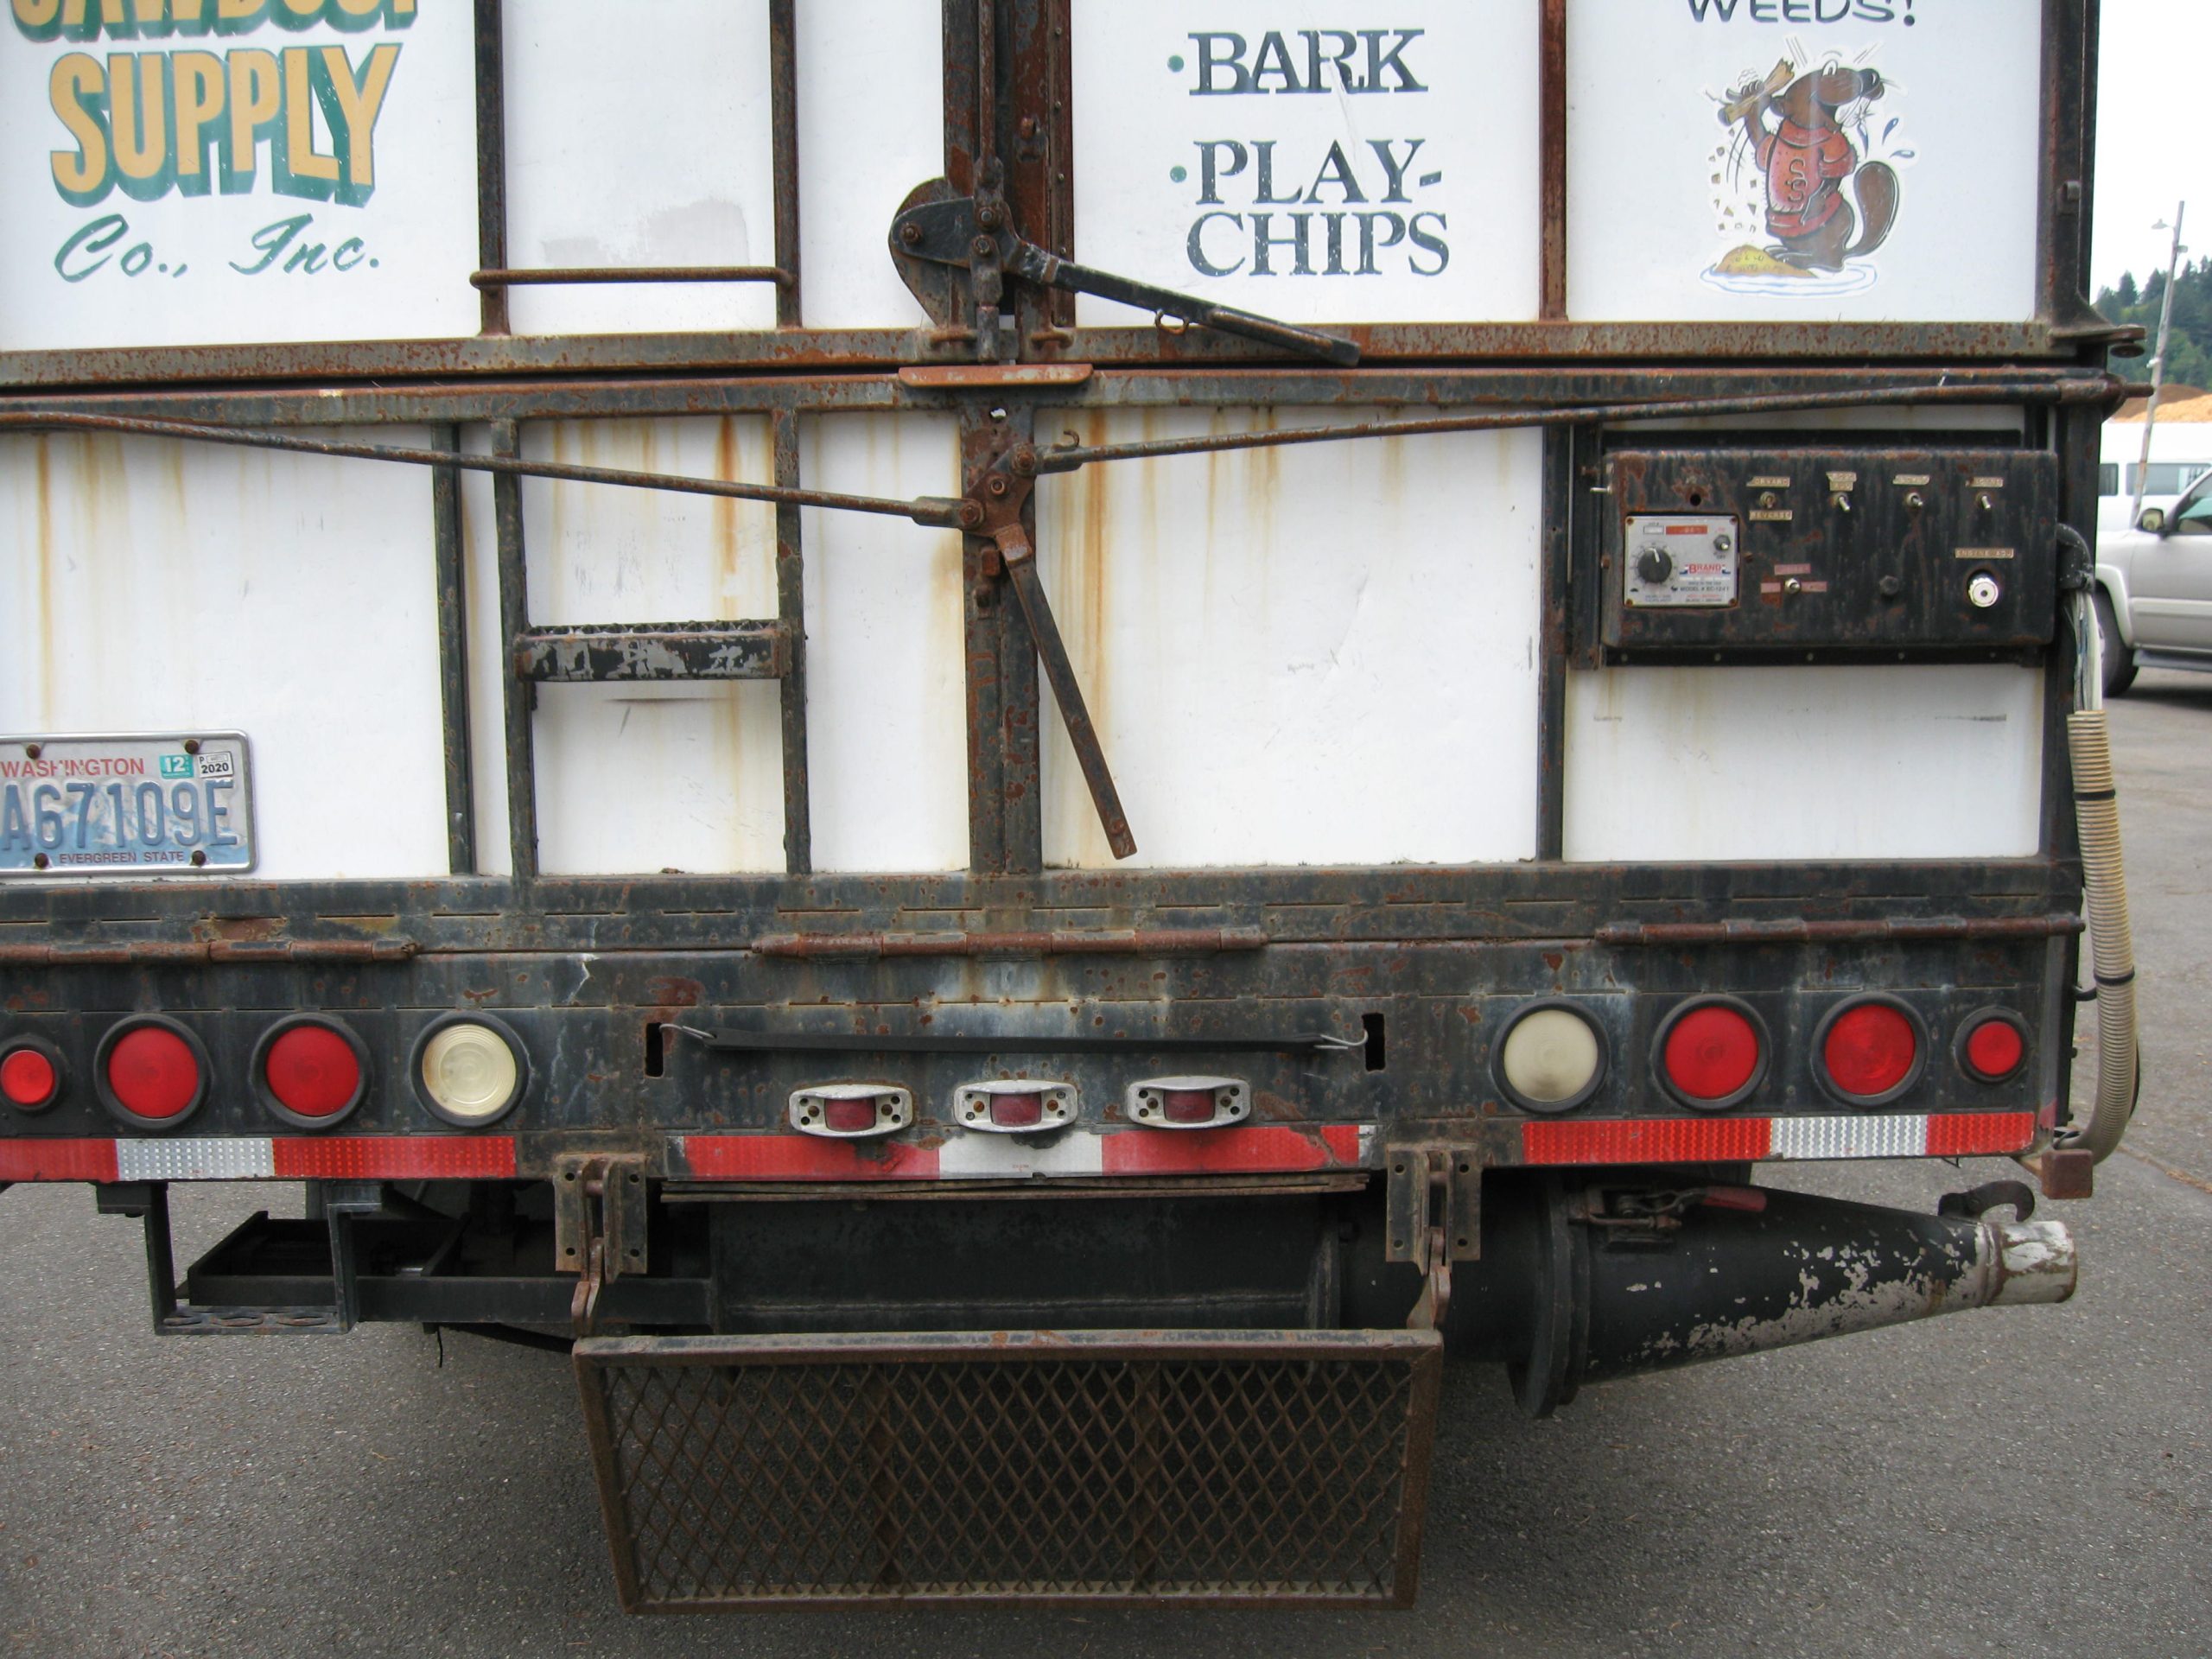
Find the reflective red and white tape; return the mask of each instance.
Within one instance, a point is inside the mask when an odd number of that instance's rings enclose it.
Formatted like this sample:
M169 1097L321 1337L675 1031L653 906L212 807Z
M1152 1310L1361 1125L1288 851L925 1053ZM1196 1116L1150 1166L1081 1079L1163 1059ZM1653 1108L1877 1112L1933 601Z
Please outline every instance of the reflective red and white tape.
M1372 1168L1380 1158L1376 1124L1249 1125L1187 1133L1070 1130L1040 1145L1024 1138L963 1133L932 1147L887 1140L840 1140L789 1134L675 1135L668 1171L672 1179L792 1182L1293 1173ZM510 1135L372 1136L0 1140L0 1182L514 1179L518 1143ZM1522 1126L1522 1161L1545 1166L1946 1157L2009 1154L2026 1149L2037 1133L2032 1112L1531 1122Z
M1523 1161L1530 1166L1871 1159L2002 1154L2024 1150L2037 1130L2035 1113L2021 1112L1590 1121L1529 1122L1522 1127Z
M430 1136L238 1137L0 1141L0 1181L174 1181L283 1179L513 1179L517 1172L515 1141L510 1136Z
M1376 1125L1295 1126L1252 1125L1174 1133L1141 1129L1107 1134L1073 1129L1041 1146L1003 1135L966 1134L931 1147L886 1140L839 1140L798 1135L687 1135L679 1140L680 1160L693 1178L745 1181L849 1181L1297 1173L1358 1168L1369 1161Z

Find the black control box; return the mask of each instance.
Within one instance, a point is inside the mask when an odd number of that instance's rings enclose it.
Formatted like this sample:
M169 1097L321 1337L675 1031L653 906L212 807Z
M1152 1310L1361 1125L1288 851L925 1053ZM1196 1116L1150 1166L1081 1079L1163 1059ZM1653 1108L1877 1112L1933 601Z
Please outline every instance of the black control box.
M2056 624L2057 466L2051 454L2013 448L1620 448L1582 469L1574 510L1573 613L1582 661L1837 659L1905 656L1988 657L2035 652L2050 642Z

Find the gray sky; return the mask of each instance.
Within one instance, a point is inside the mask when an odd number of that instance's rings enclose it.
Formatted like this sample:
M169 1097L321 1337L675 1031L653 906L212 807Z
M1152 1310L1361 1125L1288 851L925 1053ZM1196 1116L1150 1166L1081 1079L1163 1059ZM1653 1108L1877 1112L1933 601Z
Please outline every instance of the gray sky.
M2152 270L2164 269L2171 252L2171 232L2149 229L2156 219L2171 220L2177 200L2190 203L2183 238L2190 259L2212 254L2212 101L2202 92L2197 70L2212 58L2212 4L2206 0L2103 0L2092 289L2115 283L2123 271L2133 270L2139 283Z

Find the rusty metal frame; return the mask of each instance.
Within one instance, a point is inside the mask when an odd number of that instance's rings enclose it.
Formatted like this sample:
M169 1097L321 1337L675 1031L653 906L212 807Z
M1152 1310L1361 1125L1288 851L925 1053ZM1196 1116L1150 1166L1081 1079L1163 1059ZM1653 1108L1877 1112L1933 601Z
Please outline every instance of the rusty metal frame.
M1368 428L1282 428L1251 438L1257 443L1573 420L1581 431L1602 416L1758 410L1775 404L1856 405L1895 402L2095 405L2117 395L2118 382L2075 371L1913 369L1879 386L1833 370L1713 369L1687 373L1648 366L1622 371L1448 370L1412 374L1388 370L1226 371L1203 376L1104 370L1072 383L916 385L899 375L430 387L378 391L365 403L281 391L111 393L0 408L0 423L162 433L429 462L435 464L442 663L447 690L448 776L454 874L473 865L474 823L462 844L468 736L459 661L464 650L450 477L457 468L493 468L502 636L512 646L504 718L512 858L521 885L536 874L535 772L530 716L538 679L637 677L646 670L625 661L648 645L691 675L746 637L745 661L721 673L783 677L787 870L803 874L809 862L804 687L803 550L799 547L798 428L804 416L834 410L960 409L964 472L979 492L975 500L903 502L829 494L807 498L966 528L971 868L1012 873L1037 870L1041 858L1038 643L1029 623L1038 596L1006 605L999 579L1034 532L1027 473L1017 477L1019 518L999 526L980 482L1006 483L1005 464L1055 411L1192 400L1274 406L1397 403L1399 416ZM772 621L621 630L596 652L580 631L539 632L530 620L520 474L528 473L757 499L777 496L779 617ZM521 460L523 421L766 413L775 435L775 484L683 480ZM1554 423L1547 453L1546 630L1561 626L1573 447ZM1540 704L1539 856L1558 856L1563 664L1548 658ZM307 436L315 423L429 422L439 436L429 451L409 451ZM1223 441L1205 439L1094 448L1041 447L1031 471L1050 473L1135 454L1201 452ZM491 455L456 454L449 435L461 423L488 424ZM1060 699L1084 726L1079 691Z
M925 328L806 329L800 316L794 0L771 0L770 25L776 254L773 266L701 273L650 271L625 280L777 280L778 327L753 332L515 337L508 331L504 126L500 0L476 0L481 332L473 339L0 353L0 389L245 379L264 381L697 371L832 371L961 359L970 344ZM2043 0L2044 109L2037 314L2033 320L1961 324L1611 323L1569 319L1566 314L1566 23L1572 0L1543 0L1540 41L1541 308L1530 323L1344 324L1370 362L1443 359L1646 361L1821 359L1847 363L2070 359L2084 346L2131 338L2091 311L2086 296L2097 0ZM1007 157L1008 201L1036 241L1063 255L1072 250L1072 116L1066 71L1069 0L988 0L1001 37L991 57L999 79L1024 96L992 99L995 154ZM1277 355L1249 341L1150 327L1072 327L1071 296L1023 294L1021 327L1027 359L1192 369L1264 364ZM947 179L971 188L979 142L975 0L945 0ZM537 273L598 279L607 272Z
M2046 940L2050 1048L2070 1033L2073 1007L2061 996L2079 889L2069 791L2063 786L2065 641L2048 658L2042 851L2032 859L1733 868L1566 866L1561 859L1566 527L1573 493L1568 417L1593 405L1857 393L1872 385L2031 408L2030 436L2071 457L2061 515L2079 528L2094 523L2096 404L2119 389L2098 372L2113 331L2084 301L2096 0L2044 0L2046 136L2037 321L1991 325L1610 325L1565 319L1565 0L1543 0L1543 319L1529 324L1354 327L1370 366L1279 365L1247 341L1142 328L1073 328L1071 296L1018 290L1025 364L962 366L973 342L920 331L805 329L796 283L779 284L779 328L744 334L509 338L503 285L482 288L483 333L475 340L0 354L0 425L29 410L307 435L331 426L427 423L433 451L459 458L461 428L488 429L492 454L519 456L524 424L618 416L766 416L773 433L774 483L722 493L799 490L801 424L830 411L955 412L968 486L1027 437L1047 454L1064 412L1203 404L1293 408L1375 404L1491 419L1534 405L1564 412L1548 429L1536 863L1428 870L1041 871L1038 652L1020 606L1002 602L1003 545L972 527L964 544L971 861L960 875L810 877L806 740L803 557L797 499L775 501L787 866L784 874L550 880L537 874L531 680L506 671L502 715L513 877L478 877L456 463L432 467L450 874L445 880L10 891L0 915L37 925L31 940L0 950L0 967L114 967L149 973L228 964L391 963L504 952L747 952L775 957L1058 956L1102 926L1128 931L1130 963L1169 960L1168 938L1208 930L1280 945L1556 940L1618 948ZM982 154L1003 157L1007 199L1027 233L1056 252L1072 251L1068 0L946 0L946 177L969 188ZM499 0L478 0L482 269L507 270ZM793 0L770 0L777 143L776 270L798 270ZM493 481L502 639L530 636L520 476Z

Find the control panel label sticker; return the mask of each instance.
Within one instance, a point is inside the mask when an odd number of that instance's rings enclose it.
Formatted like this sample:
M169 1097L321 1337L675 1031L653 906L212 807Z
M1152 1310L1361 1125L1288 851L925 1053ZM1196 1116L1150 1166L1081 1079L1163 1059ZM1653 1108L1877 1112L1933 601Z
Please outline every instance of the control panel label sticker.
M1630 607L1726 607L1738 599L1737 527L1734 519L1630 514L1625 522L1623 601Z

